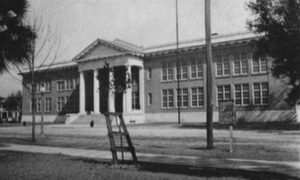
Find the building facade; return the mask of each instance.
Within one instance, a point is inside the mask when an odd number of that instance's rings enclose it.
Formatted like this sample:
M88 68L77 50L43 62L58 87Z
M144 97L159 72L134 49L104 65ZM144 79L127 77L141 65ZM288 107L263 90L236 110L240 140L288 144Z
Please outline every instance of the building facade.
M180 106L182 122L205 122L206 116L206 86L205 40L199 40L180 42L179 47L179 56L178 73L176 63L176 44L168 44L144 48L136 46L120 40L108 41L98 39L81 52L71 61L43 67L37 70L40 79L37 85L36 111L40 114L43 102L46 121L57 122L75 120L80 121L80 117L87 114L97 115L107 111L114 112L117 102L123 113L125 120L129 122L162 121L177 122L177 111ZM215 99L214 121L218 121L218 102L226 100L234 100L237 110L237 117L239 121L289 121L295 119L295 112L283 102L287 89L283 83L273 77L270 71L272 63L270 59L257 59L253 57L255 49L253 40L257 37L251 33L241 33L221 36L217 36L212 39L213 47L214 101ZM101 71L106 63L117 71L117 67L125 66L131 83L122 96L118 96L112 88L104 88L97 77L101 75ZM23 121L30 121L30 113L32 109L31 96L29 90L23 89ZM46 87L46 91L42 97L39 91L40 86ZM28 73L24 72L23 79L24 83L28 84ZM113 83L113 75L110 71L109 80ZM179 79L179 89L177 89L177 72ZM116 102L118 98L123 100Z

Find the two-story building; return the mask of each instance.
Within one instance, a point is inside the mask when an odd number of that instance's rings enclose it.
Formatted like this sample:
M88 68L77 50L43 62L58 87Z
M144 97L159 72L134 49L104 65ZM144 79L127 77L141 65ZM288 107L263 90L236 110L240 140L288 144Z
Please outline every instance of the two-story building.
M180 106L182 122L205 122L206 116L206 71L205 48L205 39L181 42L179 44L179 60L178 69L176 65L176 55L177 51L175 43L166 44L150 47L139 47L121 40L109 41L98 39L69 61L57 63L52 65L39 68L36 73L40 78L37 87L36 110L38 114L42 111L42 103L44 103L45 120L53 122L64 121L79 121L88 115L97 115L107 111L115 112L115 94L112 89L102 88L97 76L107 62L111 68L122 66L126 66L131 79L132 83L123 95L122 109L126 122L165 121L177 122L177 110ZM215 36L212 40L213 48L213 58L214 90L213 95L215 102L214 121L218 121L218 102L233 99L237 108L237 118L241 121L289 121L295 119L295 113L284 101L287 89L283 83L273 77L270 71L272 64L271 59L257 59L253 57L255 46L253 40L257 37L250 32ZM23 92L23 121L31 121L30 113L32 109L31 95L24 87ZM47 88L42 99L39 89L40 85ZM25 84L29 83L28 71L22 76ZM177 72L179 79L179 87L177 91Z

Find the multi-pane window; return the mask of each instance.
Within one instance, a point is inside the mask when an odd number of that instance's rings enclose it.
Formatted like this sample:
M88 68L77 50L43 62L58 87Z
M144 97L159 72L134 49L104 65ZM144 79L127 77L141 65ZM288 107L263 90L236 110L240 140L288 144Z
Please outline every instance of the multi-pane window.
M247 54L245 53L241 54L238 54L234 55L234 62L233 60L234 66L234 75L244 75L248 74L248 61Z
M75 78L69 78L67 79L66 80L66 90L72 90L76 88L76 82Z
M41 98L37 98L36 101L36 112L41 112L42 108L42 99Z
M132 109L135 110L140 109L139 100L139 92L137 91L133 91L132 94Z
M173 89L165 89L163 90L162 91L162 108L173 108L174 104L174 94Z
M220 85L222 86L217 86L217 92L218 102L229 100L231 99L231 96L230 85Z
M217 77L229 76L230 74L230 65L228 57L224 56L220 56L216 58L216 73Z
M148 93L147 98L147 102L148 106L151 106L152 104L152 94L150 93Z
M57 100L57 107L56 105L57 109L55 110L59 111L62 111L64 106L66 102L66 98L64 97L58 97Z
M249 85L247 84L236 84L235 87L235 104L238 105L249 105Z
M188 107L188 88L179 88L181 89L177 89L177 107Z
M192 60L191 62L190 77L191 79L202 78L203 78L203 66L201 62L196 60Z
M254 100L254 104L259 105L267 105L269 102L269 92L268 83L254 83L253 86Z
M183 80L187 79L188 75L188 70L186 69L188 69L186 61L181 61L183 62L179 62L178 67L176 67L176 72L177 72L175 77L176 79L178 78L179 80Z
M63 81L58 81L57 84L57 91L64 91L65 89L65 81L61 80Z
M46 99L45 97L44 106L44 111L46 112L50 112L51 110L51 99L52 98L48 97Z
M267 71L267 60L265 59L254 59L253 57L252 62L252 72L256 74L257 73L266 73Z
M162 63L162 81L169 81L173 80L173 68L171 63Z
M195 88L191 88L191 106L194 107L203 107L204 105L204 94L203 87L193 87Z
M45 90L46 92L50 92L51 90L51 82L50 81L46 81L44 84L45 86Z

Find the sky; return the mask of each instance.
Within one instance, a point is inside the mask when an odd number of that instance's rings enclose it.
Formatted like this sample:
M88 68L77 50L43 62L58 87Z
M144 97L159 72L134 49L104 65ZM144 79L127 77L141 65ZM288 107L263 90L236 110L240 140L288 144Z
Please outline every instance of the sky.
M134 44L145 47L149 46L162 44L170 42L175 42L176 38L175 9L175 0L28 0L29 4L28 15L27 19L29 20L33 17L39 17L51 30L60 37L59 55L56 62L65 61L69 61L87 46L98 38L108 40L121 39ZM211 22L212 33L225 34L246 31L246 20L251 18L251 13L247 10L246 5L249 0L211 0ZM179 40L188 40L205 38L204 12L204 0L178 0L179 34ZM22 89L20 79L14 70L10 73L0 74L0 96L5 97L13 92Z

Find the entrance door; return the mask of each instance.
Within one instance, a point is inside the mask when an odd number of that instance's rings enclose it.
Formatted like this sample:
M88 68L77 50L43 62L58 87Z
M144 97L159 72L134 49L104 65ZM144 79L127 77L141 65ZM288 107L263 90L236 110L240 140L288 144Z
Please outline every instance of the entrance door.
M109 94L108 93L108 89L106 88L101 88L101 85L100 87L100 112L103 113L109 112L108 111L108 98Z

